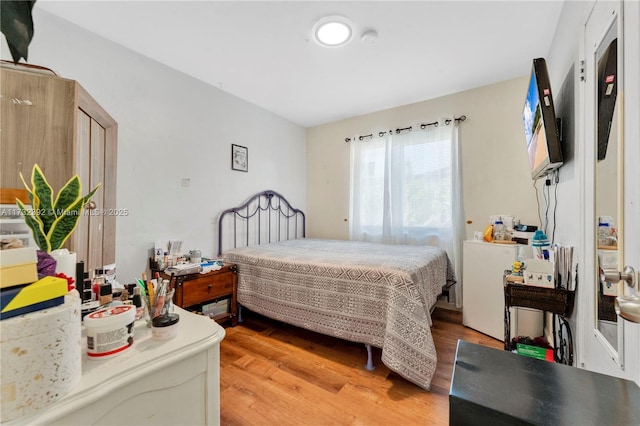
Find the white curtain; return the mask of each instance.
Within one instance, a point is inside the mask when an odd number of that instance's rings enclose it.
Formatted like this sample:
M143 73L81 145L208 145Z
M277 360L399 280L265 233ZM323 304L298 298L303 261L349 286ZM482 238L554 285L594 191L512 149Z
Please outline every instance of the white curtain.
M371 241L398 244L431 245L445 249L454 266L458 283L462 276L462 246L464 226L458 141L456 120L451 120L448 126L443 119L438 126L429 126L424 130L405 131L398 134L389 132L382 136L358 141L355 137L351 144L350 233L351 240ZM457 284L453 296L457 307L461 307L461 285Z

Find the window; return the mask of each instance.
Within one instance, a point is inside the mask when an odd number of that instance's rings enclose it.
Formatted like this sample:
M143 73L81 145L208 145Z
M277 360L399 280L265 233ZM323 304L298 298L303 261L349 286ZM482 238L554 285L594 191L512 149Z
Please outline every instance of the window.
M351 148L351 239L408 244L414 243L447 246L452 237L454 201L451 126L439 126L423 130L387 135L367 141L354 142Z

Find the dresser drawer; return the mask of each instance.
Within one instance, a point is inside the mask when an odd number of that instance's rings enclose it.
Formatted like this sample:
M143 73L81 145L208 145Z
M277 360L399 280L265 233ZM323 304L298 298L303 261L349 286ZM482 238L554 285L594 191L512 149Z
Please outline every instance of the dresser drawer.
M233 292L234 282L235 275L231 272L226 272L207 277L202 277L192 280L183 281L182 287L183 301L182 303L183 307L187 307L205 302L206 301L224 296L229 295Z

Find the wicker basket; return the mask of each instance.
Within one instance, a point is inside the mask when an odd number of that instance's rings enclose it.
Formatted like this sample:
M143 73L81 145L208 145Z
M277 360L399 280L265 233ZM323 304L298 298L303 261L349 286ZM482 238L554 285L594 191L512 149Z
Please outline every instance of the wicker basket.
M611 321L613 322L617 321L617 315L615 312L614 304L615 298L614 296L607 296L600 294L598 301L598 319L601 320Z
M573 311L575 299L575 291L571 291L563 289L546 288L527 285L513 284L505 284L505 302L508 307L523 307L541 310L560 315L566 318L570 317Z

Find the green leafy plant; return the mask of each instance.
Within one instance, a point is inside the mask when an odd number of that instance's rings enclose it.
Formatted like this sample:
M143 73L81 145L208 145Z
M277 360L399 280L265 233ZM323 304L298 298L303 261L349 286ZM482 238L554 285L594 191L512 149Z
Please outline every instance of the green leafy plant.
M48 252L61 248L76 228L84 207L99 188L99 183L88 195L82 196L82 185L78 174L70 178L54 199L54 192L39 166L35 164L32 171L30 189L21 173L20 176L27 191L33 209L28 209L18 198L16 201L19 207L23 212L25 221L31 230L36 243L41 250Z

